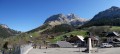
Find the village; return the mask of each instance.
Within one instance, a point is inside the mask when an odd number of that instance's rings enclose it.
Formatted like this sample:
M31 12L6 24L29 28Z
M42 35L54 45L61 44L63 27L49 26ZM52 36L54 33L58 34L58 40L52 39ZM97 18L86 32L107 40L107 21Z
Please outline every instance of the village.
M29 54L36 53L33 51L38 51L36 54L39 52L40 54L44 54L46 53L51 54L49 53L54 54L62 52L62 54L74 54L72 53L77 54L79 53L84 54L90 53L93 54L102 54L100 53L104 54L108 53L110 54L111 52L111 54L115 53L119 54L119 51L118 51L120 48L119 49L120 45L120 35L116 32L107 32L109 33L104 32L102 33L106 34L105 38L106 37L104 40L100 40L100 37L96 36L92 36L92 34L88 32L88 35L90 35L84 38L83 36L78 35L74 36L72 35L68 37L67 36L63 36L64 38L65 39L61 41L57 41L57 43L55 44L51 44L47 43L45 47L37 46L38 45L33 45L34 49L33 49L29 52L27 53ZM115 50L117 51L114 51ZM64 52L66 53L63 53Z
M0 0L0 46L0 54L120 54L120 1L116 0L95 0L94 1L88 0L89 1L81 0L16 0L8 1Z

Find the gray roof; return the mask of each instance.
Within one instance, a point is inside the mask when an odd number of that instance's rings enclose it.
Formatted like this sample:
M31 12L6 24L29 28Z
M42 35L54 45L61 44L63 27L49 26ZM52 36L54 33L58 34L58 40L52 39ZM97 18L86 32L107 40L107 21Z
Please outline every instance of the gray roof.
M68 47L66 48L70 47L73 47L69 42L63 41L57 41L56 45L57 43L60 47L64 48Z

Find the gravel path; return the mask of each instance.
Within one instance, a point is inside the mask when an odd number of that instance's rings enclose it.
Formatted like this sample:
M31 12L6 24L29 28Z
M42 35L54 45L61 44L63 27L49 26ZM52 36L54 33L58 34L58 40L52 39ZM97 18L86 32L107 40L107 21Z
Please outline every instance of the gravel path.
M89 53L79 52L79 48L50 48L46 49L33 49L27 53L30 54L120 54L120 48L101 48L100 47L99 52L93 53ZM81 48L80 51L84 50L86 48Z

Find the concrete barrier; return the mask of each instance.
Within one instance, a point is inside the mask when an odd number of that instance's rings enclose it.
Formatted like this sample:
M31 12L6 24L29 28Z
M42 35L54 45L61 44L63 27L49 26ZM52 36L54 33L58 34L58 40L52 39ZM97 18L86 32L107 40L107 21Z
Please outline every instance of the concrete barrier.
M20 49L20 54L27 54L32 48L32 44L25 44L27 45L22 45Z
M16 45L13 49L15 50L11 51L7 50L8 51L4 50L4 54L27 54L32 48L32 44L26 44L24 45L18 46ZM3 54L1 50L0 54Z

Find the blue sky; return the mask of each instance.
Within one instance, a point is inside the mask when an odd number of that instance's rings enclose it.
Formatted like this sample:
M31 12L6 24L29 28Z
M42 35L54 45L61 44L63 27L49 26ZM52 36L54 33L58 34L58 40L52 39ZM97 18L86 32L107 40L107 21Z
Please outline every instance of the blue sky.
M73 13L77 15L82 18L91 19L96 14L99 12L109 8L112 6L115 6L120 7L120 0L0 0L0 22L1 24L5 24L9 26L11 28L15 30L26 32L24 31L28 31L37 27L43 24L44 22L49 16L60 13L66 14Z

